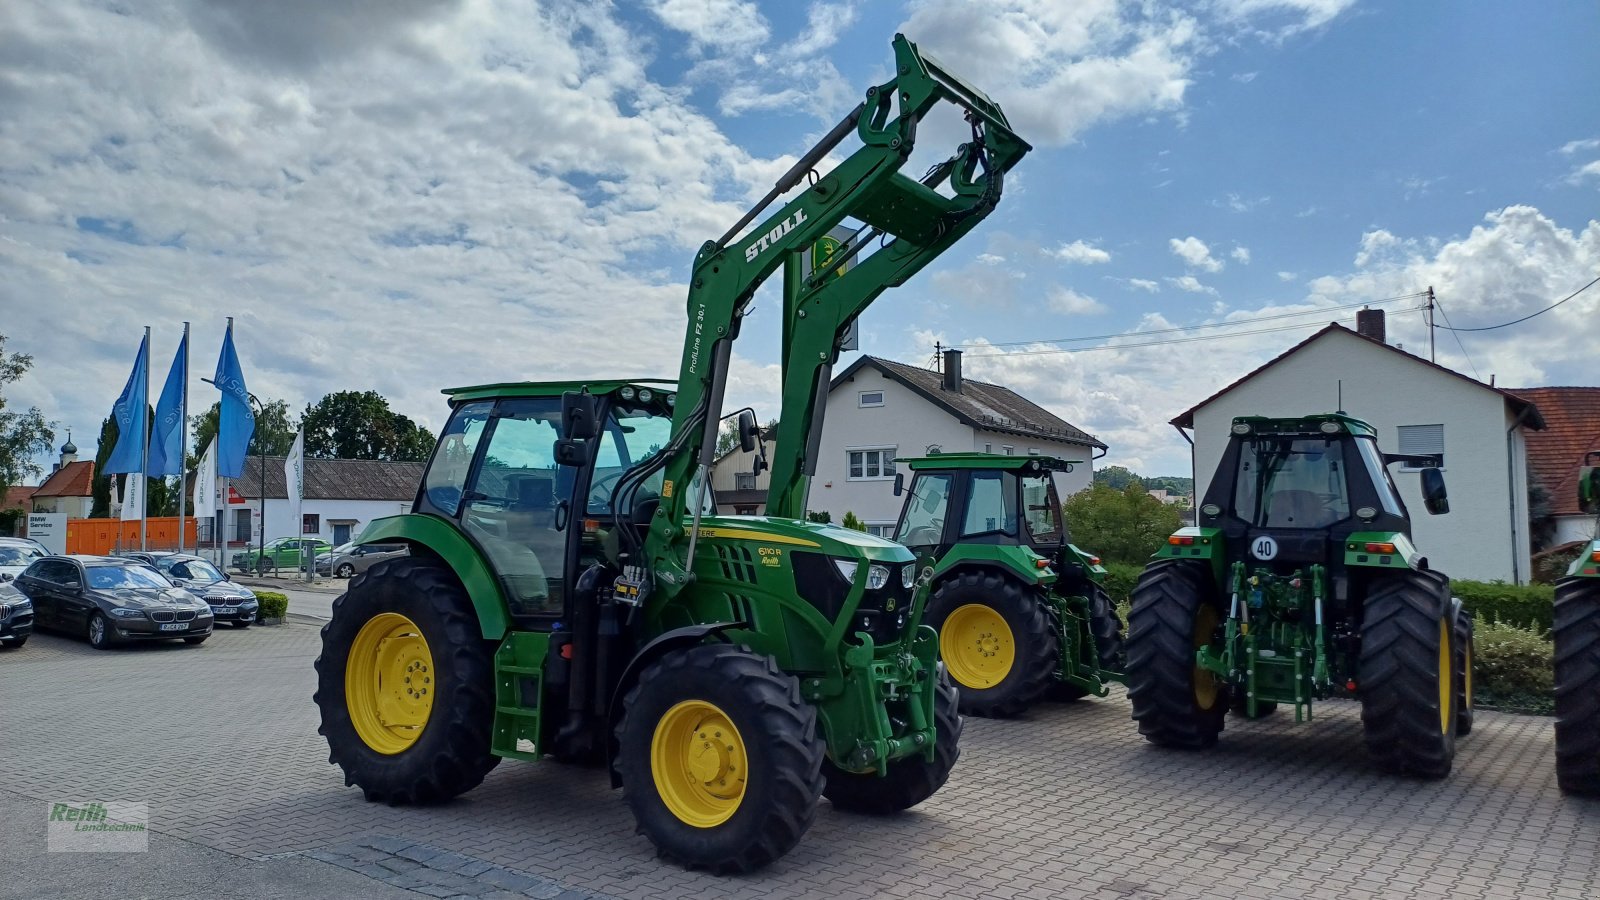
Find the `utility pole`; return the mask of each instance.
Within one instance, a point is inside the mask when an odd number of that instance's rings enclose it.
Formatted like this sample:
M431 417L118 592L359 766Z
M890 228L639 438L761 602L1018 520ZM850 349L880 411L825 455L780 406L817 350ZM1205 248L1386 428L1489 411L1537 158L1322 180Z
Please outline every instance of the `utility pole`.
M1436 362L1436 345L1435 338L1436 334L1434 322L1435 297L1433 287L1429 286L1427 292L1427 303L1426 308L1430 345L1430 361Z

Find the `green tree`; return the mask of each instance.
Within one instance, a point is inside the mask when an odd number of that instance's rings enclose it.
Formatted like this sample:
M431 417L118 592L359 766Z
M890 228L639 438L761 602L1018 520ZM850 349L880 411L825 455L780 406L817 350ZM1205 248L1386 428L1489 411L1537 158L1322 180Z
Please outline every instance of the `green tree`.
M825 510L823 511L808 511L806 515L806 519L811 522L825 524L831 524L831 513Z
M387 400L375 391L342 391L324 396L317 404L307 406L301 421L305 436L305 449L308 456L318 458L425 461L436 443L430 431L391 409Z
M847 511L841 523L843 527L863 532L867 530L866 524L861 520L851 511Z
M292 446L297 427L291 416L288 403L282 400L266 401L257 413L255 428L248 446L247 455L286 456ZM187 458L189 470L197 467L199 456L217 434L221 403L215 401L205 412L191 417L192 451Z
M120 434L120 430L113 417L108 416L102 423L94 464L94 477L91 483L91 518L105 518L111 515L111 499L114 489L114 476L105 473L104 468Z
M1108 466L1093 472L1093 483L1108 486L1119 491L1133 481L1139 480L1137 474L1122 466Z
M33 365L32 355L5 352L6 337L0 334L0 497L10 487L42 474L43 470L36 458L51 451L56 435L37 407L22 411L14 411L7 408L4 392L5 386L20 381Z
M1150 496L1142 482L1134 478L1119 489L1099 482L1071 497L1062 505L1075 544L1109 561L1142 565L1182 523L1179 511Z

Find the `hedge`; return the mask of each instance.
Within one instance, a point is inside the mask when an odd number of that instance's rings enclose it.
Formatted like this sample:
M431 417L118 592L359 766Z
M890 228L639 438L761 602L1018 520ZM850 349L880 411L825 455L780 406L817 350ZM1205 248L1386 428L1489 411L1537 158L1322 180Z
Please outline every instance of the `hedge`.
M1465 608L1473 612L1479 622L1490 620L1536 629L1539 634L1547 634L1552 627L1554 590L1552 585L1538 584L1519 586L1498 581L1486 582L1463 580L1452 580L1452 593L1461 599Z
M288 603L288 597L282 593L267 591L256 591L255 595L259 603L258 614L258 619L273 618L281 618L286 615Z
M1553 712L1553 644L1539 629L1501 622L1480 620L1475 624L1474 697L1476 705L1503 710L1547 714Z

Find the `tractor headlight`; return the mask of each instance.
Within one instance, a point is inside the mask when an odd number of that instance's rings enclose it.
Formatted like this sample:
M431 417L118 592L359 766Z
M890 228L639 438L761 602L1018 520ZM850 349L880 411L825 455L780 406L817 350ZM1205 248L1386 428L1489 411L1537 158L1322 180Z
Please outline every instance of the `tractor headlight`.
M1233 424L1231 429L1233 434L1242 435L1249 434L1251 431L1251 427L1248 423L1242 422L1237 422Z
M635 396L635 390L630 386L624 386L619 390L619 394L622 399L626 401L632 401Z
M646 388L642 388L638 390L637 395L639 402L644 403L650 402L654 395L652 391Z
M1340 425L1336 422L1330 421L1325 421L1320 424L1320 429L1323 433L1330 434L1338 433L1341 429Z
M908 564L902 568L901 579L902 587L908 590L913 588L916 580L916 563Z
M832 561L837 570L847 583L853 583L857 564L854 560L834 559Z
M866 585L866 589L870 591L880 590L888 584L890 576L889 566L874 563L869 565ZM846 581L853 584L858 565L855 560L834 559L832 561L837 570Z
M676 393L668 393L665 398L666 403L669 408L675 407L676 397Z

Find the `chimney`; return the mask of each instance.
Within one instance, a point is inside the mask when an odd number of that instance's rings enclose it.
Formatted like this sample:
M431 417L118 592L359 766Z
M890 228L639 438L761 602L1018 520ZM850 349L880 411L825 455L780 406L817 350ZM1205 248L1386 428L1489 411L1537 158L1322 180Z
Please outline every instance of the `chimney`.
M943 373L942 386L944 390L960 393L962 388L961 351L957 349L948 349L943 352Z
M1381 309L1362 308L1357 314L1357 333L1382 343L1386 343L1386 335L1385 312Z

